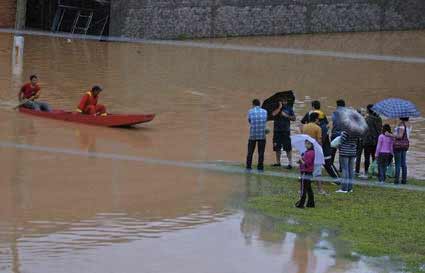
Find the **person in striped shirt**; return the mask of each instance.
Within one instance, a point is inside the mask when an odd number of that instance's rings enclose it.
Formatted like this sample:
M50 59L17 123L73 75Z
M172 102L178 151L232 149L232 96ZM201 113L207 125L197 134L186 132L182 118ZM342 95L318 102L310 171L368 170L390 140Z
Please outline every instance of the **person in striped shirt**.
M357 154L357 141L360 136L353 134L346 130L343 130L341 134L341 143L339 147L339 158L340 164L342 171L342 179L341 188L336 192L341 193L347 193L353 191L354 166Z

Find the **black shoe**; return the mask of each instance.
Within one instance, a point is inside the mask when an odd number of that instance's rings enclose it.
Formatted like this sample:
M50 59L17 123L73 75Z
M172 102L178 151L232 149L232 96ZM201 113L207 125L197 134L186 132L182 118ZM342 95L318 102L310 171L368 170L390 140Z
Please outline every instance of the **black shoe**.
M289 170L293 168L292 165L287 165L285 168Z
M257 168L257 171L260 172L264 172L264 169L262 168Z
M281 167L281 164L279 163L277 163L270 166L274 167Z

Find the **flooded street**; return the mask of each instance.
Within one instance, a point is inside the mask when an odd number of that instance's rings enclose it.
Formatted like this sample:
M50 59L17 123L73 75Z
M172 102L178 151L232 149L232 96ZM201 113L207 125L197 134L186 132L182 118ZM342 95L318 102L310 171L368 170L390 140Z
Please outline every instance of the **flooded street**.
M358 34L308 35L284 37L201 40L206 48L169 45L68 40L61 38L26 36L22 56L13 47L13 35L0 33L0 266L0 272L227 272L231 273L264 272L324 273L329 272L398 272L397 267L385 260L350 256L351 252L329 232L304 236L276 231L281 219L272 219L244 209L242 205L248 196L260 194L268 178L204 170L202 163L241 163L245 160L248 129L246 114L254 97L265 99L278 90L295 90L297 121L309 110L310 100L319 99L327 116L331 114L337 99L344 98L349 106L360 108L388 97L400 97L414 101L421 112L425 114L425 81L423 76L425 62L414 62L411 58L425 59L425 32L402 32L397 42L393 32ZM100 101L107 106L109 112L136 113L156 113L155 121L129 129L112 129L37 118L14 111L18 88L34 73L39 76L42 88L42 99L55 108L74 110L81 95L94 84L101 84L104 88ZM409 175L423 178L425 154L425 119L413 119L412 145L408 155ZM266 52L260 48L293 48L337 52L341 57L281 53L277 50ZM350 53L400 57L399 61L347 58L343 56ZM273 164L274 156L269 136L266 151L266 164Z

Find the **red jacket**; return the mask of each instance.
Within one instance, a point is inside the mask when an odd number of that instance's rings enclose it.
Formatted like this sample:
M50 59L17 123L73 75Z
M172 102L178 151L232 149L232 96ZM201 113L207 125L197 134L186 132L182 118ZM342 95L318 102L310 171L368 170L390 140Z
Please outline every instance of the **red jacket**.
M310 149L312 150L308 150L302 155L302 159L304 162L304 164L301 164L300 167L300 171L302 172L306 172L311 173L314 171L314 167L315 153L314 149Z
M94 96L91 91L88 91L81 99L77 109L78 112L85 112L87 106L92 105L97 105L98 97L99 96Z

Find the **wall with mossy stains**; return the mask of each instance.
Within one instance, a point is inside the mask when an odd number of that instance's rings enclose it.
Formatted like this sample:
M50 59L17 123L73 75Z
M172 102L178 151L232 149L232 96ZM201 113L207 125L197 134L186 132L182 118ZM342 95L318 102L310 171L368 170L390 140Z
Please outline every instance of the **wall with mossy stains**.
M16 8L16 0L0 0L0 28L13 28L15 24Z
M111 10L110 35L154 39L164 39L263 35L276 35L300 33L341 32L420 29L425 28L425 0L111 0Z

